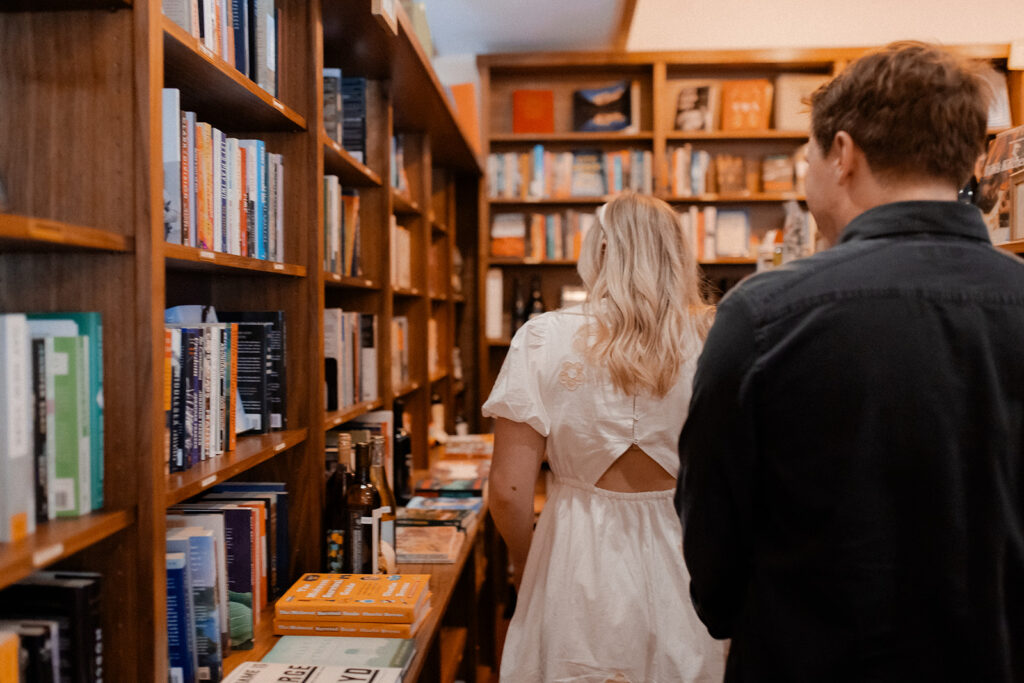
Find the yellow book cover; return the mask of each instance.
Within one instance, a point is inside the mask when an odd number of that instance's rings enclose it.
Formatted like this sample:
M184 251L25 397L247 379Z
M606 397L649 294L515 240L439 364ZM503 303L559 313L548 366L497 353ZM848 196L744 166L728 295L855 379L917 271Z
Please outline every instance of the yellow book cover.
M428 592L429 575L415 574L375 575L371 574L311 574L304 574L275 604L275 617L284 620L322 620L364 622L411 623Z
M0 631L0 681L19 681L19 637L16 633L8 631Z
M274 634L279 636L292 635L380 637L393 638L413 638L431 609L428 597L412 623L358 622L325 621L316 619L304 620L274 619Z

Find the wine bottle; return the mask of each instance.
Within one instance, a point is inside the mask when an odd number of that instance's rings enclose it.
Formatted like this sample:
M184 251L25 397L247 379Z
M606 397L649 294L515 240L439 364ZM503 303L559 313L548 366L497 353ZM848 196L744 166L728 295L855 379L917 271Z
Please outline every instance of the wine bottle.
M345 548L345 573L368 574L377 574L379 535L379 520L381 501L380 494L370 479L371 454L369 442L356 443L356 469L355 478L349 483L346 494L346 500L348 520Z
M428 425L428 442L431 447L446 443L447 435L445 424L445 407L442 399L439 394L435 393L431 395L430 416L430 421Z
M394 492L399 506L405 506L413 495L412 486L412 464L411 439L404 426L404 403L400 400L395 400L393 404L394 428L393 470L394 484Z
M337 457L325 486L325 500L324 519L325 541L323 557L323 570L328 573L340 573L344 571L345 544L348 522L346 497L349 479L351 475L351 441L349 433L338 433Z
M381 501L378 567L379 572L385 574L397 573L396 545L395 536L397 505L392 489L388 482L384 464L386 449L386 441L384 436L374 435L371 439L371 468L370 473L371 481L379 492Z
M523 292L520 288L518 279L513 279L513 294L514 300L511 320L512 326L512 335L526 322L528 314L527 303Z
M530 300L527 309L527 320L532 319L547 311L542 298L539 278L532 278Z

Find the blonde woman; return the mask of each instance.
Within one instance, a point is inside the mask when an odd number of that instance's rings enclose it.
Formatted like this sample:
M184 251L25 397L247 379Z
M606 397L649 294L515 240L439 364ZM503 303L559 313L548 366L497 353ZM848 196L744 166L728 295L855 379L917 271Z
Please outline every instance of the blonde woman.
M701 295L697 265L676 215L664 201L627 193L603 205L583 245L578 269L589 294L586 305L542 314L518 330L483 413L497 418L490 484L491 513L510 551L520 598L506 638L501 667L501 681L677 683L681 681L721 681L724 662L723 646L709 637L690 604L679 522L672 500L680 464L677 445L690 397L692 376L712 315ZM546 452L554 478L535 532L533 522L533 487Z

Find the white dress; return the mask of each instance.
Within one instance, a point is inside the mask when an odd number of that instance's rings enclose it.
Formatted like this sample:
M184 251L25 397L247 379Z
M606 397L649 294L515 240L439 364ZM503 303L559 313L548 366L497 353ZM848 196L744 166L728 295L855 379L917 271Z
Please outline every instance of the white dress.
M603 372L585 364L574 343L579 327L586 319L579 307L544 314L517 331L483 413L529 425L546 438L546 450L554 481L535 531L514 616L509 627L501 664L501 680L505 683L630 681L634 683L678 683L682 681L721 681L724 674L724 644L711 638L695 613L689 598L689 576L682 557L681 525L673 504L673 491L623 493L594 487L604 472L634 443L672 475L679 474L678 440L688 408L692 379L701 342L695 332L680 342L693 350L675 385L663 399L627 396L614 389Z

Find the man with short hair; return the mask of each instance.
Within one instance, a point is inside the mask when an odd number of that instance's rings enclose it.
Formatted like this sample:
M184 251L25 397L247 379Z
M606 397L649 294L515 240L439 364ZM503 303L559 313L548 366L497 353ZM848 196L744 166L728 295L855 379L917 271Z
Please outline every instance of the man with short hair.
M956 199L985 143L988 94L979 69L931 45L900 43L860 58L813 95L806 201L831 249L746 280L724 297L698 366L689 417L679 441L684 468L675 499L685 527L684 547L695 607L713 637L733 638L725 680L833 683L840 681L1024 681L1024 262L992 246L978 209Z

